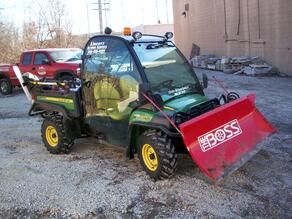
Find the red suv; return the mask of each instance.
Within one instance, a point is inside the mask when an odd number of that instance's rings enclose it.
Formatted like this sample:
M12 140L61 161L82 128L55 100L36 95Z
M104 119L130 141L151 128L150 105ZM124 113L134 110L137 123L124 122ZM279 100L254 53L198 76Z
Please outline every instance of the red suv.
M51 79L62 80L68 80L72 78L80 76L80 70L79 66L81 62L81 56L83 52L81 49L75 48L55 48L53 49L42 49L27 51L22 53L20 58L20 62L21 63L17 64L21 72L24 73L29 72L39 77L40 79L45 78L49 80ZM12 68L13 64L9 65L0 65L0 92L5 95L12 93L12 88L20 85L14 73Z

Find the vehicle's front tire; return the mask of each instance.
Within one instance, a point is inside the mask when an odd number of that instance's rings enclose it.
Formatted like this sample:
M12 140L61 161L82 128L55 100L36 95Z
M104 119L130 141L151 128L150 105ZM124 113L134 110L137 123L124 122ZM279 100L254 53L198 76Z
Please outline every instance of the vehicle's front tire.
M155 130L146 130L140 137L138 143L138 154L140 162L143 168L150 177L155 180L165 179L171 177L175 171L177 166L177 156L174 145L172 143L171 139L165 134L159 131Z
M12 93L13 88L9 80L10 79L4 78L0 80L0 93L3 95L8 95Z
M68 127L64 124L62 116L55 115L55 116L48 117L43 121L41 129L41 133L42 140L45 145L45 146L50 153L55 154L68 153L70 149L74 142L74 140L73 136L68 133Z

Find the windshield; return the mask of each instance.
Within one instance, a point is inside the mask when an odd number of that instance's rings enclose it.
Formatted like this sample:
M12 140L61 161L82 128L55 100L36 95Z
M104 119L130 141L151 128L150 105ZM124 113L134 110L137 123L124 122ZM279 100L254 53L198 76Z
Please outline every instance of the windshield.
M200 93L200 85L198 80L194 73L188 64L185 60L179 53L176 47L170 42L164 42L160 43L135 43L134 48L139 58L144 69L145 73L150 85L152 91L161 95L164 101L177 96L192 92L196 92Z
M71 49L68 49L64 50L59 50L51 52L50 53L50 54L52 58L55 62L65 62L76 61L81 60L81 56L83 52L81 49L75 49L69 50Z

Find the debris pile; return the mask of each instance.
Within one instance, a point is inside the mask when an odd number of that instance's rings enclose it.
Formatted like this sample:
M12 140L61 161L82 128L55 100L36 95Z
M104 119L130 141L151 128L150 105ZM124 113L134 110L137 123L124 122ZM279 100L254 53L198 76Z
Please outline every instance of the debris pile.
M252 76L271 76L280 75L278 70L274 67L270 65L263 60L258 57L219 57L215 55L200 55L192 57L191 61L192 67L202 68L211 70L222 71L228 74L235 74L237 75L242 74Z

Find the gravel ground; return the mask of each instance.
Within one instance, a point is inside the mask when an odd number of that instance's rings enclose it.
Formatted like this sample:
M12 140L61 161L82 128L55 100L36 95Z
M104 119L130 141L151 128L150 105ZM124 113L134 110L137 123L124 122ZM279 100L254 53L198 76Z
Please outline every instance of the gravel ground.
M179 166L176 174L172 179L156 182L150 180L140 166L138 159L127 161L121 149L100 144L94 139L84 139L76 141L72 153L65 155L52 155L48 153L41 142L40 135L41 118L35 117L31 118L27 116L29 105L20 89L8 97L0 97L0 218L37 218L41 217L50 218L108 218L115 217L126 218L133 217L154 218L191 218L195 217L214 218L240 218L244 217L277 218L292 218L292 78L258 78L228 75L221 73L201 70L197 70L198 74L206 71L210 79L215 75L231 90L236 91L243 96L253 91L257 96L257 106L274 126L278 129L278 133L269 138L261 151L241 168L218 185L212 185L189 157L185 155L179 156ZM222 91L210 80L210 86L205 92L211 96L215 96Z

